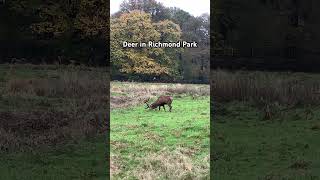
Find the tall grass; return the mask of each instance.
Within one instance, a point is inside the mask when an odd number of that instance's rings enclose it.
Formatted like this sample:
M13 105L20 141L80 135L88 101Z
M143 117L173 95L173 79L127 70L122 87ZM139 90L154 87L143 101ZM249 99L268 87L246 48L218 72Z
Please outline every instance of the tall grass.
M106 130L107 105L108 79L106 72L92 72L80 69L70 68L52 69L54 76L47 76L39 77L37 74L32 77L17 75L17 72L11 70L5 81L0 88L1 92L0 103L4 104L13 105L5 110L0 110L0 151L6 151L17 150L21 151L28 150L41 146L46 147L64 143L68 141L77 141L85 137L94 136ZM48 73L46 67L42 73ZM34 69L29 70L34 72Z
M110 96L111 109L118 108L127 107L135 105L142 104L144 100L148 98L155 99L161 95L190 96L196 97L201 96L210 96L210 89L209 85L205 85L183 84L174 84L152 83L139 83L111 82L111 98Z
M251 101L261 103L278 103L282 105L312 105L319 104L320 96L320 75L300 73L291 73L287 72L283 73L269 72L247 72L243 71L231 72L219 70L211 72L212 87L211 92L215 100L223 102L224 101L231 101L235 100L242 101Z

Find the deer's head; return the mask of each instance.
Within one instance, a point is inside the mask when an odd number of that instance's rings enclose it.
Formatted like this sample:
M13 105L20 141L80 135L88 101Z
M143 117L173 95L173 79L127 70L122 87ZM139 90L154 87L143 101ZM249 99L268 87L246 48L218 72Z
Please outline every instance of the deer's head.
M150 99L150 97L148 98L143 101L147 106L145 109L151 108L150 107L148 103Z

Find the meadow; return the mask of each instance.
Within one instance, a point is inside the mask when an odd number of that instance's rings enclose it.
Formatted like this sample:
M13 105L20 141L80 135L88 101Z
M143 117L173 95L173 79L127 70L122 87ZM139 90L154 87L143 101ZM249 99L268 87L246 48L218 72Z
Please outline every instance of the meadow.
M213 98L211 119L212 123L211 136L211 171L213 179L226 180L299 180L311 180L320 179L320 118L319 95L320 80L318 74L279 72L260 72L238 71L231 72L220 70L211 72L212 87L211 92Z
M60 179L106 179L107 175L106 128L106 117L108 110L108 74L105 68L95 68L80 66L48 65L7 64L1 64L0 69L0 163L1 179Z
M209 85L177 84L147 83L111 82L111 98L110 96L111 110L110 134L111 176L112 179L210 179L209 166L210 157L209 153L210 119L210 99ZM168 95L173 96L172 112L162 110L148 110L143 102L146 98L151 97L151 102L161 95Z

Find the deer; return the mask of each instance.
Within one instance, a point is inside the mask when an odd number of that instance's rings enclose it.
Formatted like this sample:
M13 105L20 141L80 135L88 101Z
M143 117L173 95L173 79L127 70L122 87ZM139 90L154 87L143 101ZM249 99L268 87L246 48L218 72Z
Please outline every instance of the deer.
M160 112L161 105L163 107L164 111L166 111L165 109L165 105L168 105L170 109L169 108L170 113L172 108L171 104L173 100L174 99L170 96L160 96L155 102L150 105L148 103L150 99L151 98L147 98L144 102L147 106L146 109L151 108L149 109L154 109L158 107Z

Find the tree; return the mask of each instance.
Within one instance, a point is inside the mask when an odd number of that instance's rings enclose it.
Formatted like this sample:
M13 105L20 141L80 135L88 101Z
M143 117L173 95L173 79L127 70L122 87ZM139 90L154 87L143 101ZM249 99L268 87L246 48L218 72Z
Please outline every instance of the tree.
M81 32L83 38L84 37L91 37L93 36L104 37L109 35L109 21L108 23L109 15L109 10L108 6L107 1L103 0L81 0L78 14L76 16L75 23L75 27L77 31Z
M143 75L159 75L163 74L170 75L174 72L175 62L173 57L169 53L170 51L160 48L123 48L122 45L123 41L130 42L144 42L153 41L157 42L161 40L165 40L175 42L180 40L180 29L178 25L170 21L161 21L157 23L152 23L151 15L142 11L135 10L128 13L124 13L118 18L115 17L111 19L111 62L113 70L120 69L120 72L128 74Z
M179 24L182 30L183 32L185 28L185 26L184 26L187 21L192 17L189 13L181 9L174 7L173 8L169 8L170 17L170 21L171 20L176 23Z
M10 0L8 6L9 8L17 13L22 14L25 16L33 16L33 20L30 26L31 30L35 33L41 36L41 38L47 38L63 36L67 34L72 36L77 35L81 35L82 38L89 38L94 36L105 37L108 33L109 28L107 19L109 18L109 10L107 1L103 0L58 0L54 1L50 0L44 2L21 0Z
M76 61L82 61L87 64L88 59L92 59L90 55L91 51L95 52L98 61L94 63L107 64L101 61L108 61L102 58L106 52L105 47L103 52L96 49L103 49L99 47L103 46L109 35L109 27L108 23L109 15L109 11L108 2L104 0L55 0L39 1L17 0L10 0L7 4L8 9L24 17L28 17L29 19L28 31L32 32L31 40L36 41L40 40L45 43L46 46L52 43L56 48L56 56L63 56L67 57L62 60L63 63L68 63L70 59L76 59ZM78 43L81 41L86 43ZM101 41L105 41L102 45Z
M169 14L169 9L165 7L160 3L154 0L126 0L128 1L123 1L121 5L120 6L120 12L122 13L126 13L130 12L134 10L138 10L143 11L150 14L153 21L155 22L167 19L169 19L170 15Z

